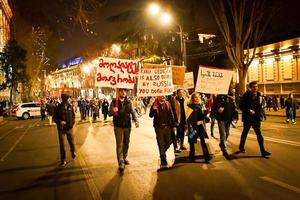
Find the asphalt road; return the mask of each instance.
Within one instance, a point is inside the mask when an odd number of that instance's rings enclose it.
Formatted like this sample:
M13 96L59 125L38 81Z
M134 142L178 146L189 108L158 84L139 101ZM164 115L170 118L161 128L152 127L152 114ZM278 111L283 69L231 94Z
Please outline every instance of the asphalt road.
M160 200L192 199L199 200L227 199L246 200L264 200L268 199L277 200L300 200L300 123L294 125L285 123L283 117L268 117L267 121L262 123L266 149L273 153L270 159L261 158L257 141L253 132L249 135L246 145L246 154L238 155L236 159L228 161L223 158L218 146L218 131L215 125L215 131L216 139L212 138L208 140L209 148L214 157L210 164L204 164L202 157L202 152L198 141L196 152L199 159L192 163L187 159L188 151L182 153L175 159L172 147L168 152L168 163L174 166L165 171L159 171L159 155L151 119L144 115L140 120L140 129L133 128L129 152L129 159L131 164L126 167L124 174L118 172L115 149L115 140L111 121L105 123L101 121L96 123L84 122L78 122L74 128L77 148L77 158L73 162L68 154L68 165L63 168L59 166L58 141L56 127L47 125L47 121L40 121L40 119L20 120L11 120L5 125L0 127L0 199L39 199L48 200L70 199L74 200L95 199L145 200L149 199ZM228 143L229 151L233 152L237 150L242 126L240 121L236 129L232 128Z

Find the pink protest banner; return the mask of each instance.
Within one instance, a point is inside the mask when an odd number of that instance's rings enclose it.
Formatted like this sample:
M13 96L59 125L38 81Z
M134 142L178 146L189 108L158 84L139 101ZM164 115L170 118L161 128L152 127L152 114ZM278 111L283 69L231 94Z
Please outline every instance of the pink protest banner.
M212 67L202 66L200 66L199 69L196 87L195 91L198 92L210 94L227 94L229 89L230 83L232 79L233 71L224 69L220 69Z
M172 76L172 71L171 67L167 67L163 66L160 68L145 68L141 69L139 76L137 87L137 95L140 96L144 97L149 96L164 96L172 94L174 89L173 85Z
M95 77L95 86L98 87L103 87L122 88L133 89L136 82L136 78L138 71L138 61L132 60L119 59L113 58L101 57L97 59L97 63L97 73Z

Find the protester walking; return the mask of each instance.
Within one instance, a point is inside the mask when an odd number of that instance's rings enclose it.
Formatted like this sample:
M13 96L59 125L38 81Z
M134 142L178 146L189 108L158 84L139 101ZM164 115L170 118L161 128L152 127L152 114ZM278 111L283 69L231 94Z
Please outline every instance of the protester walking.
M176 129L176 124L174 118L173 112L171 106L171 104L167 101L166 100L165 96L159 96L155 101L151 107L150 109L150 113L149 114L150 118L154 118L153 121L153 125L155 130L157 142L159 150L160 157L161 163L161 168L166 168L168 165L166 156L166 152L172 143L172 139L171 135L172 133L172 129Z
M65 166L66 164L66 155L64 141L64 136L66 136L69 144L72 158L75 159L76 155L75 152L75 148L73 132L73 127L75 123L75 114L71 104L69 104L68 100L70 96L66 94L62 94L61 96L62 100L62 104L61 102L55 109L53 117L54 122L57 124L58 135L59 139L60 152L61 166Z
M175 97L173 102L174 104L177 120L177 125L178 123L177 130L177 139L179 142L181 151L182 150L187 150L185 146L184 145L184 141L186 126L186 116L187 102L185 99L184 95L184 91L183 89L179 89L178 91L177 89L177 96Z
M211 112L211 109L213 105L215 99L215 95L211 94L209 100L208 99L208 104L207 106L208 112L210 115L210 123L211 123L210 127L211 137L214 137L214 127L216 119L214 113Z
M47 106L47 111L48 115L49 125L52 125L53 123L52 124L54 112L56 106L53 101L52 98L47 105L46 108Z
M138 129L139 125L137 114L134 110L133 107L132 103L127 97L127 90L123 88L121 88L118 92L117 98L112 101L110 105L109 112L109 116L113 116L114 131L116 140L116 146L117 158L119 166L119 170L122 172L125 168L126 167L124 166L129 164L128 158L127 160L130 139L131 127L131 117L135 123L136 129L137 127Z
M227 160L231 160L231 156L228 154L226 142L228 138L230 131L230 127L231 123L234 119L236 122L238 118L238 114L236 106L234 101L232 97L227 95L218 95L215 99L214 103L213 104L211 114L213 114L215 117L218 123L219 132L220 136L220 143L219 145L223 154L223 155Z
M205 142L205 138L209 138L208 137L205 126L206 120L207 119L204 109L203 111L203 107L201 104L200 95L197 93L193 93L195 94L192 94L190 103L188 106L191 110L191 112L187 110L187 116L188 134L188 138L190 146L190 150L189 157L192 160L196 159L195 158L195 143L197 143L197 138L200 138L201 144L202 149L205 162L208 163L212 158L209 153L208 147L207 146Z
M245 153L245 144L247 137L249 131L251 127L253 128L256 134L260 149L262 157L266 157L271 155L271 153L265 150L264 143L264 139L261 132L261 122L263 119L262 97L263 98L259 92L258 91L258 86L257 82L253 81L255 82L250 82L249 85L250 90L244 93L244 94L241 101L242 119L243 123L243 130L240 141L239 149L240 150L235 153Z

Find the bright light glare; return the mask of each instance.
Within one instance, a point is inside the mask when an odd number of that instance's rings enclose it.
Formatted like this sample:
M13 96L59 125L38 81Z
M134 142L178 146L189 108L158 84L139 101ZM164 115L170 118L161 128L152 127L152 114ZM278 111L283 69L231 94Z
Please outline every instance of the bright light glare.
M161 23L165 25L170 24L170 23L172 19L171 15L168 13L163 13L160 18L161 22Z
M160 10L160 6L157 4L153 3L149 5L149 12L151 15L155 15L155 16L159 14Z
M82 71L86 74L87 74L91 71L90 70L89 66L85 65L84 67L83 65Z
M119 53L121 51L121 47L119 45L115 44L113 44L112 47L112 51L116 53Z

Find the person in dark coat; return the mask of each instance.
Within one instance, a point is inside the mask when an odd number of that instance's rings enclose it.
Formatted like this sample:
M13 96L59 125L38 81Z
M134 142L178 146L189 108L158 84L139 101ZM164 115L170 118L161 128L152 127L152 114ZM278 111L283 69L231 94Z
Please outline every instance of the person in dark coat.
M50 100L50 101L47 105L47 110L49 122L49 125L52 125L52 121L54 112L56 106L53 101L54 100Z
M194 93L191 97L191 101L188 107L192 111L190 115L189 116L190 111L187 110L187 115L188 135L188 140L190 145L190 149L189 158L192 160L196 159L195 158L195 143L197 143L197 138L200 138L202 150L203 151L204 159L206 163L209 163L212 158L209 153L208 147L207 146L205 142L205 138L209 138L208 137L205 126L206 120L206 115L202 105L200 96L198 93Z
M66 157L64 141L64 136L66 136L69 144L72 158L75 159L76 155L75 152L75 148L73 132L73 127L75 123L75 114L71 104L69 104L68 100L70 96L66 94L62 94L61 96L62 100L62 104L61 102L55 109L53 117L53 121L57 124L57 127L59 139L60 151L61 165L64 166L66 165Z
M223 155L227 160L231 160L231 158L229 154L228 154L226 142L229 135L230 130L230 126L233 120L237 120L238 118L238 114L236 106L234 101L232 97L228 95L218 95L215 99L215 100L212 106L211 112L215 117L218 123L220 138L220 143L219 145L223 153Z
M107 99L104 99L102 105L102 114L104 115L104 119L106 122L107 119L109 107L109 103L108 103Z
M176 129L176 125L173 112L171 106L171 104L167 101L165 96L159 96L155 101L151 107L150 110L149 117L154 119L153 120L153 125L155 130L157 142L158 145L161 162L161 168L164 168L168 166L166 155L166 152L172 143L172 139L171 135L172 133L172 129Z
M126 167L124 166L129 164L128 158L127 160L130 139L131 127L132 127L131 123L131 118L135 121L135 125L138 129L139 125L137 114L134 110L133 107L132 103L127 97L127 90L123 88L121 88L118 92L118 98L113 100L110 105L109 112L109 116L113 116L114 131L116 139L116 144L117 158L119 166L119 170L122 172L125 168Z
M294 98L292 93L291 92L285 102L286 111L286 115L287 119L286 121L288 124L290 120L293 124L296 124L296 120L295 122L296 116L296 110L298 106L297 103Z
M253 128L256 134L260 149L262 157L266 157L271 155L271 153L265 150L264 143L264 139L261 132L261 122L264 118L263 113L262 102L263 102L262 98L263 98L258 90L258 86L257 82L253 81L255 82L250 82L249 85L250 90L244 93L244 94L241 101L242 119L243 123L243 130L241 136L239 148L239 151L236 152L236 154L243 153L245 153L245 144L247 137L249 131L251 127Z

